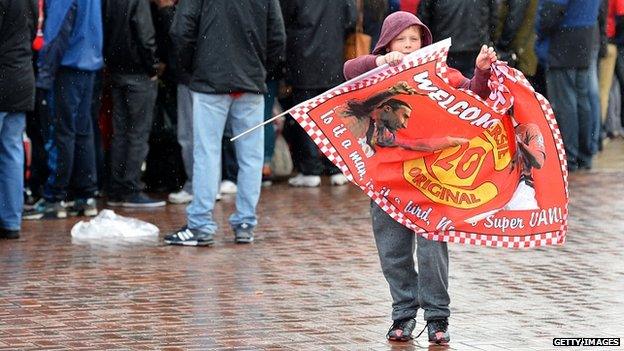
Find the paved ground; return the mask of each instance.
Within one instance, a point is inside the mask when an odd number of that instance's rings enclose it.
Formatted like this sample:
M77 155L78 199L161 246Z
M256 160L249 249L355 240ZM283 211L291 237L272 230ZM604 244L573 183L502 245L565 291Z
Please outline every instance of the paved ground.
M78 219L26 223L20 241L0 241L0 349L125 350L161 349L166 350L256 349L277 350L420 350L428 347L425 336L409 344L390 344L383 338L389 325L390 297L380 270L369 222L368 201L354 186L292 189L280 184L263 192L260 208L261 223L257 242L249 246L236 246L228 229L221 230L214 248L189 248L162 246L158 239L118 243L103 239L73 243L68 231ZM570 176L570 225L567 245L529 250L510 250L451 245L451 350L552 350L552 337L624 337L624 236L622 232L624 200L624 142L611 142L592 171ZM184 206L169 206L161 210L121 212L159 225L163 235L183 223ZM223 225L234 203L228 197L219 204L215 214Z

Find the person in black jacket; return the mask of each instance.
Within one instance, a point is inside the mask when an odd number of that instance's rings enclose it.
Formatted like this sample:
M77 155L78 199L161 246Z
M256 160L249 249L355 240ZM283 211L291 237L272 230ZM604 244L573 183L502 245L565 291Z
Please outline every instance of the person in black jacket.
M152 207L165 206L166 202L153 199L143 193L140 180L141 174L141 166L148 153L148 140L151 128L157 94L157 82L160 66L156 53L155 32L150 7L149 0L105 0L103 4L104 12L104 52L105 62L112 79L113 115L113 133L111 147L111 182L107 204L111 206L138 207Z
M21 217L23 206L23 185L24 152L22 140L22 135L25 129L25 111L33 111L35 94L35 80L32 62L32 55L31 44L34 37L35 10L32 1L14 0L0 0L0 73L0 130L0 199L0 239L18 239L21 225Z
M419 5L418 16L431 30L434 42L451 37L452 45L449 50L447 61L448 65L459 70L465 77L469 78L473 77L474 62L483 44L490 46L494 36L498 19L498 7L495 0L422 0Z
M233 135L237 135L263 122L266 71L277 65L283 55L285 46L285 32L278 0L216 0L212 1L184 0L178 4L170 33L176 54L176 68L190 73L189 87L192 93L193 119L193 199L187 210L187 226L165 237L165 243L180 245L212 245L217 226L213 213L220 178L221 142L226 123L231 123ZM254 229L257 224L256 208L260 195L263 160L263 129L259 129L235 141L238 166L238 191L236 197L236 210L229 220L237 243L251 243L254 238Z
M293 103L298 104L316 96L343 82L342 68L344 61L344 44L346 36L355 26L357 13L354 0L321 0L312 2L303 0L281 0L287 36L286 81L293 89ZM300 174L288 180L290 186L316 187L320 185L321 180L320 176L326 168L331 177L331 184L342 185L348 182L338 168L325 158L303 128L293 119L289 117L284 124L284 135L291 145L294 163Z

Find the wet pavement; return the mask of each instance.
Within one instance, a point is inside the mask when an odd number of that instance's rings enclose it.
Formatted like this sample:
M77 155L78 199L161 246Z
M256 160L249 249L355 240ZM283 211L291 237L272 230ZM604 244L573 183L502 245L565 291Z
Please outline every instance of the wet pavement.
M212 248L163 246L157 238L136 242L101 239L71 242L70 229L79 219L26 222L19 241L0 241L0 350L36 349L67 350L418 350L429 347L425 335L407 344L388 343L384 335L390 323L390 296L380 269L370 225L368 199L354 186L294 189L280 183L263 191L259 209L260 223L254 245L234 245L232 233L226 225L234 200L227 197L216 206L216 217L222 226ZM611 142L590 171L570 175L570 216L567 243L562 247L516 250L450 245L451 347L431 347L435 350L574 350L553 346L553 337L624 337L624 145L623 141ZM184 223L184 206L178 205L160 209L136 211L125 210L118 213L149 221L161 227L161 237ZM417 330L425 326L419 313Z

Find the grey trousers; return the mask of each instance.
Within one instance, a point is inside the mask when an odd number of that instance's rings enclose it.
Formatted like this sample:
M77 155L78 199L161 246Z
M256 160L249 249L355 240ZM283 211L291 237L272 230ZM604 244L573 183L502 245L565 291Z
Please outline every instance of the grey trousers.
M121 196L142 191L141 176L141 166L147 155L149 148L148 141L154 115L154 108L157 96L157 82L152 80L145 74L112 74L113 121L113 133L111 145L111 196Z
M187 178L183 188L188 194L193 194L192 188L193 170L193 117L192 94L188 86L183 84L178 84L177 89L177 113L178 117L177 122L177 140L181 147L182 158Z
M389 285L393 301L392 319L397 320L416 317L418 308L424 309L424 319L428 321L447 317L451 314L449 308L450 298L448 292L448 266L449 262L447 244L443 242L431 241L417 235L412 231L394 220L375 203L371 200L371 211L373 230L383 273ZM416 245L418 273L415 269L414 256L414 249Z

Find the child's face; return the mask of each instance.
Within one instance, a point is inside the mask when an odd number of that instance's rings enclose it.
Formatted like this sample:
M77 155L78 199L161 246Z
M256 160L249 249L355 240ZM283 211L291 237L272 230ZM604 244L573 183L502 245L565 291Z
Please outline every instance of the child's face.
M410 26L397 35L388 45L388 52L396 51L400 52L404 54L408 54L413 52L421 48L421 28L418 26Z

